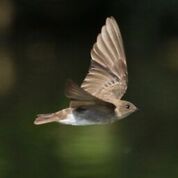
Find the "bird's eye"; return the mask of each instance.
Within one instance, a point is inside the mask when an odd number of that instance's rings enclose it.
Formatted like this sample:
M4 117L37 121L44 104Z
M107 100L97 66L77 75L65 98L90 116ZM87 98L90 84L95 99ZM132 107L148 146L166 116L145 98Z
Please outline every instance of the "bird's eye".
M130 105L128 104L126 104L126 109L129 109L130 107Z

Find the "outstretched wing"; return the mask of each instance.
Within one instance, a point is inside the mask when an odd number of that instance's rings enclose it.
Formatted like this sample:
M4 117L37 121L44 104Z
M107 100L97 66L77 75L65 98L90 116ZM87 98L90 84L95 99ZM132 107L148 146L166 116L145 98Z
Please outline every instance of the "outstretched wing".
M121 98L124 94L127 88L127 67L125 54L124 50L123 43L120 31L116 21L113 17L111 17L106 19L106 24L102 28L101 33L98 35L97 40L93 47L91 51L91 65L88 73L81 86L85 90L95 96L101 99L110 102L114 102L117 98L117 100Z
M115 107L116 106L111 103L107 102L92 95L80 87L71 80L68 80L67 84L66 85L65 95L71 100L70 103L70 107L73 108L87 108L94 107L101 108L105 108L105 110L112 111L114 111Z

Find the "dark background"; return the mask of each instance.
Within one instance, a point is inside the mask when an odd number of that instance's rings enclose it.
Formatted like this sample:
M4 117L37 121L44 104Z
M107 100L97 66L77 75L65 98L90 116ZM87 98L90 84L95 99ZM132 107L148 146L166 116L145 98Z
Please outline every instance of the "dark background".
M88 178L178 178L178 170L178 91L178 0L156 0L146 1L112 0L108 1L98 0L93 1L75 0L0 0L0 7L0 178ZM44 113L53 112L68 106L68 101L63 94L65 82L69 77L80 84L87 72L90 61L90 50L106 18L111 15L115 17L119 24L124 41L129 73L129 88L124 98L132 102L139 107L140 111L123 120L112 125L102 126L96 126L76 127L60 125L56 123L39 126L32 125L37 113Z

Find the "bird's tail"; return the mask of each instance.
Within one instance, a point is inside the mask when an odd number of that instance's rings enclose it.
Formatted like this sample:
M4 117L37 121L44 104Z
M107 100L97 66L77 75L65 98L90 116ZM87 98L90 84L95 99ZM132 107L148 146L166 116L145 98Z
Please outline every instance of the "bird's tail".
M35 125L39 125L48 123L53 122L58 122L58 121L63 119L66 118L67 114L71 113L72 112L71 108L68 108L64 109L60 111L54 113L46 114L38 114L37 117L34 122Z

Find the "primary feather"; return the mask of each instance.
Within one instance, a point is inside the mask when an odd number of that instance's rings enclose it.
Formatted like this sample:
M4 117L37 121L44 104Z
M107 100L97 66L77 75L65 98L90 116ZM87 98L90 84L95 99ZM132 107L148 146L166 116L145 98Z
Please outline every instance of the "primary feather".
M127 87L127 79L128 81L127 72L127 67L125 54L121 34L118 26L114 18L111 17L106 19L106 24L102 28L101 33L98 35L97 40L93 47L91 51L91 65L88 73L81 86L85 90L95 96L104 100L108 102L114 102L122 97L126 91Z

